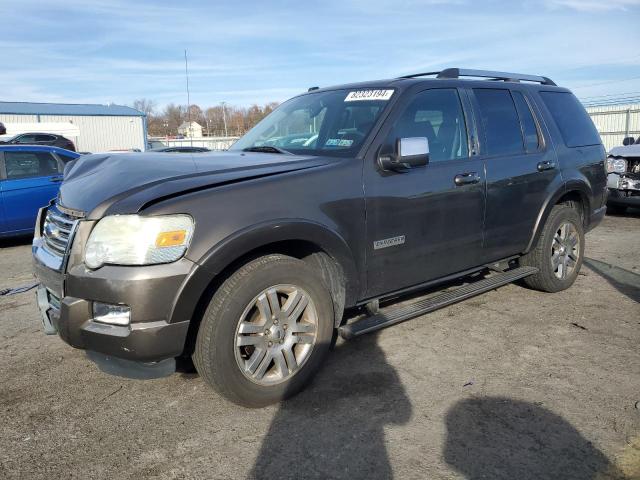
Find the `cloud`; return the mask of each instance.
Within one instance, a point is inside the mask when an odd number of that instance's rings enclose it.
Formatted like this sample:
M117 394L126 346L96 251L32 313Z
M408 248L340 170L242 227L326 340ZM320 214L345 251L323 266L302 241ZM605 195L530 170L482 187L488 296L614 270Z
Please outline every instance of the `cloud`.
M189 52L191 100L203 106L225 102L245 104L285 99L314 85L323 86L456 67L492 69L545 75L569 85L594 83L594 79L636 76L639 59L619 54L640 43L640 31L633 16L617 10L634 8L640 0L529 0L525 3L496 0L482 2L482 8L465 8L466 0L328 0L310 5L296 0L246 1L241 5L231 0L185 2L105 0L62 0L51 4L37 0L24 0L3 11L3 31L0 49L9 58L18 59L0 77L0 98L7 100L51 100L129 103L140 97L153 98L160 104L186 102L183 53L185 47ZM592 11L600 7L598 15L576 15L576 10ZM589 90L589 94L608 93L606 86ZM625 35L605 35L614 26ZM35 28L24 29L25 20ZM73 18L73 28L69 28L68 18Z
M615 10L627 11L632 8L640 7L640 0L545 0L546 5L552 9L567 8L582 12L601 12Z

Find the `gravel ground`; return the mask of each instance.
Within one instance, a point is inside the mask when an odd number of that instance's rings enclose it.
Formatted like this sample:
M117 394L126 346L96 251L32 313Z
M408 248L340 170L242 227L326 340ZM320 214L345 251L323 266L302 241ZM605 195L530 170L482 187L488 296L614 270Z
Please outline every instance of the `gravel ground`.
M572 289L556 294L545 294L512 285L352 342L339 342L326 366L309 389L288 402L265 409L251 410L231 405L212 392L197 375L178 374L162 379L143 381L111 377L97 370L84 353L40 332L33 291L0 298L0 478L133 478L254 478L545 479L640 479L640 254L640 210L621 216L610 216L587 237L586 264ZM0 244L0 289L31 283L30 246L25 241Z

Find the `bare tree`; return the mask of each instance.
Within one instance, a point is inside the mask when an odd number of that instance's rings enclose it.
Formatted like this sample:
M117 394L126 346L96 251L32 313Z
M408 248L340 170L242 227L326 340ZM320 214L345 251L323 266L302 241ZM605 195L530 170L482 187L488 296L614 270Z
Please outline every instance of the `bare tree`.
M153 116L155 110L156 104L153 100L145 99L147 98L144 98L133 101L133 108L142 112L148 117Z
M168 125L169 133L175 135L179 126L181 125L185 118L185 114L186 108L172 103L166 106L164 110L163 115L165 121Z
M178 127L190 117L192 121L198 122L203 128L206 135L217 136L225 136L225 116L227 124L227 131L229 135L242 135L277 107L278 103L272 102L262 106L255 104L248 108L229 105L219 105L203 109L197 105L192 104L189 111L186 105L169 104L158 114L155 110L155 102L145 99L134 101L134 107L147 114L148 133L152 136L176 135Z

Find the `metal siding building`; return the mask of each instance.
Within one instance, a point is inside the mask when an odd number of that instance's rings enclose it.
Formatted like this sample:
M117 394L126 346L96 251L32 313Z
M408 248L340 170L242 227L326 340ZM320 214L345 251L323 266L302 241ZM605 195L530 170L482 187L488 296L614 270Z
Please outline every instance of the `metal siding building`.
M640 103L628 103L628 104L589 106L586 109L600 134L604 145L607 151L616 146L622 146L624 138L630 136L636 138L640 137Z
M0 121L6 125L8 130L10 124L31 123L71 123L79 129L80 133L77 138L71 138L74 142L78 151L103 152L114 150L121 150L138 149L144 151L146 147L146 119L145 114L130 107L115 105L56 104L46 103L0 102Z

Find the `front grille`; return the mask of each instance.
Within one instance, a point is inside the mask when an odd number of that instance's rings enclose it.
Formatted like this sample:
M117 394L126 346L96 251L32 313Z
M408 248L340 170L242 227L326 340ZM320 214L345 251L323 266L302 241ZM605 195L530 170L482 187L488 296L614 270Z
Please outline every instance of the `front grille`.
M48 209L43 226L42 236L44 240L44 247L51 253L58 256L64 256L69 246L70 239L75 221L79 218L63 212L57 208L56 203Z

